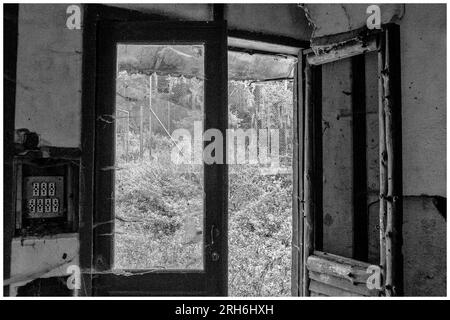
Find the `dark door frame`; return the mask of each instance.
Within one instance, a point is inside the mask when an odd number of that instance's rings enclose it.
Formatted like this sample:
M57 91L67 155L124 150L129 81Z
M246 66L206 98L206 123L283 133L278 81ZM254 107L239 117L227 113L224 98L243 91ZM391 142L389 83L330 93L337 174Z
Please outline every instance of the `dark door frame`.
M85 26L85 34L98 36L98 40L91 39L90 44L96 48L84 54L88 57L83 69L92 76L84 78L84 90L90 86L85 95L89 95L91 99L88 104L84 99L83 140L83 149L92 151L83 156L84 169L89 171L84 181L86 197L83 208L84 223L81 232L81 260L84 277L90 288L84 292L89 295L227 295L227 169L225 164L204 165L206 199L205 197L204 271L186 271L148 272L141 270L132 270L137 275L129 276L118 275L108 272L112 264L113 226L113 201L110 196L114 186L114 170L97 170L114 165L114 123L110 124L100 121L101 116L114 116L115 80L115 42L140 41L178 41L204 43L206 49L205 66L206 79L205 86L205 129L214 128L225 131L227 124L227 104L226 85L227 75L226 22L156 22L148 17L130 12L120 13L123 19L99 19L99 9L94 13L87 13L90 21ZM219 232L215 236L214 243L211 238L213 225ZM219 253L219 260L214 262L211 258L212 253ZM101 145L102 151L98 151Z
M4 19L3 23L4 27L4 59L3 63L4 67L4 84L3 111L4 117L3 121L4 127L4 153L3 166L4 170L3 191L4 200L3 207L3 219L4 223L3 230L3 247L4 251L3 268L3 279L7 279L10 277L11 259L11 243L14 231L14 212L13 171L15 117L16 75L18 36L18 22L19 4L4 4ZM9 286L3 286L3 292L4 296L9 296Z

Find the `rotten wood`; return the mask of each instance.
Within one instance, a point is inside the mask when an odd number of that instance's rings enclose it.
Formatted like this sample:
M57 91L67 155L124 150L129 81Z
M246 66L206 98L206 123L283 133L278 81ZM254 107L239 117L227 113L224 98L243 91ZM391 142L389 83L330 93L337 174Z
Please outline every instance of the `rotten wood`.
M352 39L348 41L341 43L331 45L319 46L313 47L314 54L308 56L308 63L312 65L319 65L332 62L362 54L373 51L377 50L376 38L372 36L367 39Z
M359 295L359 294L344 290L340 288L328 285L324 283L313 280L311 280L310 283L309 290L316 293L327 296L334 297L350 296L357 297L362 295Z
M393 154L392 133L392 102L390 92L390 88L389 67L390 63L389 48L389 41L388 30L386 30L385 45L385 64L383 72L383 79L384 95L383 100L384 104L385 124L386 153L387 161L387 194L385 195L385 199L392 199L393 180L392 179ZM393 222L392 201L387 201L387 211L386 220L385 241L386 259L385 290L386 296L393 296L393 247Z
M372 290L368 289L367 285L362 283L353 283L345 279L332 276L332 275L321 273L313 272L309 272L310 279L330 286L339 288L343 290L347 291L363 296L378 296L378 290Z
M387 210L386 204L387 182L387 168L386 163L387 159L386 146L386 140L385 135L386 131L385 126L384 99L383 77L385 49L384 46L384 33L379 35L378 62L378 107L379 129L379 186L380 190L379 219L380 266L381 270L381 283L383 284L385 279L386 261L386 250L385 225Z
M357 283L366 284L367 280L371 273L367 272L367 268L370 264L367 264L367 267L363 267L360 262L355 260L349 259L347 264L343 261L339 261L321 256L316 255L312 255L308 257L306 264L309 271L328 275L339 278L344 279L352 283Z
M401 157L401 146L398 141L401 139L400 120L400 85L399 69L398 26L388 26L385 31L385 44L384 67L382 74L384 94L383 99L384 107L387 168L387 193L385 197L387 208L386 219L385 242L386 267L385 272L385 292L386 296L392 296L401 295L402 289L401 224L402 224L401 209Z
M369 263L337 255L325 252L315 250L313 254L316 256L339 263L343 264L354 265L362 269L367 269L370 265Z
M358 40L368 42L364 39L373 39L376 35L380 33L380 30L376 29L368 29L365 25L364 27L336 34L328 35L317 37L311 39L311 47L313 48L322 47L344 43L354 40Z

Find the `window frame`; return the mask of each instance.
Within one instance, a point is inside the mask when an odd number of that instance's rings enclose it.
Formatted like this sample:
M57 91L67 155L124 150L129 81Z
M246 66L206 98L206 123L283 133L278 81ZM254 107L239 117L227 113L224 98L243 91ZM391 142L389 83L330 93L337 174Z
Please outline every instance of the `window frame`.
M321 122L321 65L351 57L353 64L361 65L361 56L368 52L377 51L378 55L379 102L380 146L384 140L384 147L380 147L380 192L380 239L380 247L387 250L380 249L381 294L402 296L403 290L403 260L401 251L402 235L402 181L401 136L400 32L398 24L386 24L379 30L368 30L364 28L337 35L315 39L313 43L316 47L329 46L334 43L344 42L335 49L316 54L310 49L303 51L304 66L302 74L304 78L303 95L303 147L301 159L303 168L303 180L300 186L301 210L298 234L299 270L298 295L307 297L312 293L309 286L308 257L316 254L317 250L322 250L323 217L322 200L322 173L321 160L322 155ZM367 255L367 225L354 236L354 259L362 259ZM365 103L362 85L353 83L354 97L353 103ZM353 226L354 230L359 227L358 223L367 223L367 217L361 216L362 212L358 212ZM354 147L354 152L365 149L360 140ZM361 207L361 199L354 198L354 208ZM355 176L366 168L357 167ZM365 176L358 184L364 183ZM355 81L362 81L359 77ZM362 124L358 124L360 130ZM385 188L381 187L385 183Z

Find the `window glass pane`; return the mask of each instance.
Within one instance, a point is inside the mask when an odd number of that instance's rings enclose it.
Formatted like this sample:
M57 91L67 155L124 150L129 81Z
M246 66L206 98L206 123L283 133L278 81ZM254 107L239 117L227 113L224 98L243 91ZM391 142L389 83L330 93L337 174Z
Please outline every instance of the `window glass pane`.
M193 161L195 148L202 147L201 141L194 140L194 130L202 132L203 128L204 92L204 45L150 45L120 44L117 48L116 111L116 162L115 185L115 228L114 269L203 269L203 209L204 205L203 188L203 168L202 161Z
M228 207L229 211L229 296L290 296L292 212L293 98L293 76L296 59L275 56L229 52L228 85L228 114L229 130L233 132L234 139L228 139L229 187Z

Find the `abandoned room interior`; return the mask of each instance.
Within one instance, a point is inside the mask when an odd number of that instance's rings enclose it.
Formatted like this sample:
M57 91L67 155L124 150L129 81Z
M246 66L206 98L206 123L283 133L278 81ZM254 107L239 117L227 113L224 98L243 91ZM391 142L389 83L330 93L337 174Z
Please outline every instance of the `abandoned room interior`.
M446 4L425 4L221 4L36 4L4 4L4 45L3 296L256 296L345 297L446 296L447 271L446 222Z

